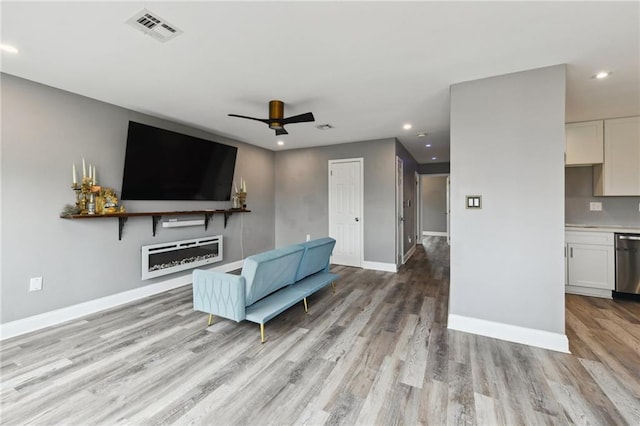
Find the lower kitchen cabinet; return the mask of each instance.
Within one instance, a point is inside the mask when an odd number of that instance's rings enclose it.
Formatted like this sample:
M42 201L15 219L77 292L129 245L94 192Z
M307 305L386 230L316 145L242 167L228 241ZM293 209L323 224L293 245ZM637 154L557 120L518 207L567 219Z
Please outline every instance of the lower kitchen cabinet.
M610 232L596 232L566 231L565 235L566 249L565 248L566 266L565 291L569 293L610 298L614 289L615 279L615 264L614 235Z

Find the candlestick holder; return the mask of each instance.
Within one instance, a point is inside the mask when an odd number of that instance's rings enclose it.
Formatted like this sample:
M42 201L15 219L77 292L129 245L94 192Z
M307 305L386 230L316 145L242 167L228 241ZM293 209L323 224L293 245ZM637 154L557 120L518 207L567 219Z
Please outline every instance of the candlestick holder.
M93 191L92 190L94 186L94 182L92 178L85 177L80 184L74 182L71 187L76 194L76 205L81 214L88 214L88 208L89 198Z
M237 195L240 209L241 208L246 208L246 202L247 192L245 191L241 191L237 193Z

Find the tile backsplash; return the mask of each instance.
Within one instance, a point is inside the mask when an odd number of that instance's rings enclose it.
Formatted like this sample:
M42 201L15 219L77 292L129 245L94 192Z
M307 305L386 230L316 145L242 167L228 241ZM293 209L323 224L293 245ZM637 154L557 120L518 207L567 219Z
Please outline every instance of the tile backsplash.
M640 227L640 197L593 197L593 169L590 165L583 167L565 167L565 223L578 224L638 227ZM602 204L602 211L590 211L590 205L594 201Z

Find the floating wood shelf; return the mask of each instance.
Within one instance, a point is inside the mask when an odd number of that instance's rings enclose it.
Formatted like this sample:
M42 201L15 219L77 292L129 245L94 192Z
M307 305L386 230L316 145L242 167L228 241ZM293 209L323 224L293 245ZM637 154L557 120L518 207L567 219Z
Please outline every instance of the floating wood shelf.
M119 226L118 229L119 240L121 240L124 226L129 217L142 217L144 216L152 218L152 226L153 236L155 236L158 222L162 216L204 215L204 226L206 231L210 220L215 214L224 214L224 227L226 228L229 217L234 213L248 213L252 210L240 209L230 209L228 210L205 210L183 211L146 212L123 212L103 214L67 215L59 216L64 219L90 219L113 218L117 218Z

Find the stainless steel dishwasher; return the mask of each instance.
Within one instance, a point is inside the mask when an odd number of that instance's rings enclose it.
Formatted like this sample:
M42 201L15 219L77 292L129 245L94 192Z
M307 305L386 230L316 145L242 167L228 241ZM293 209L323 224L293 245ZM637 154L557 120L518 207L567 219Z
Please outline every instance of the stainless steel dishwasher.
M629 296L635 299L640 297L640 235L636 234L615 234L615 249L616 271L615 295L620 297Z

